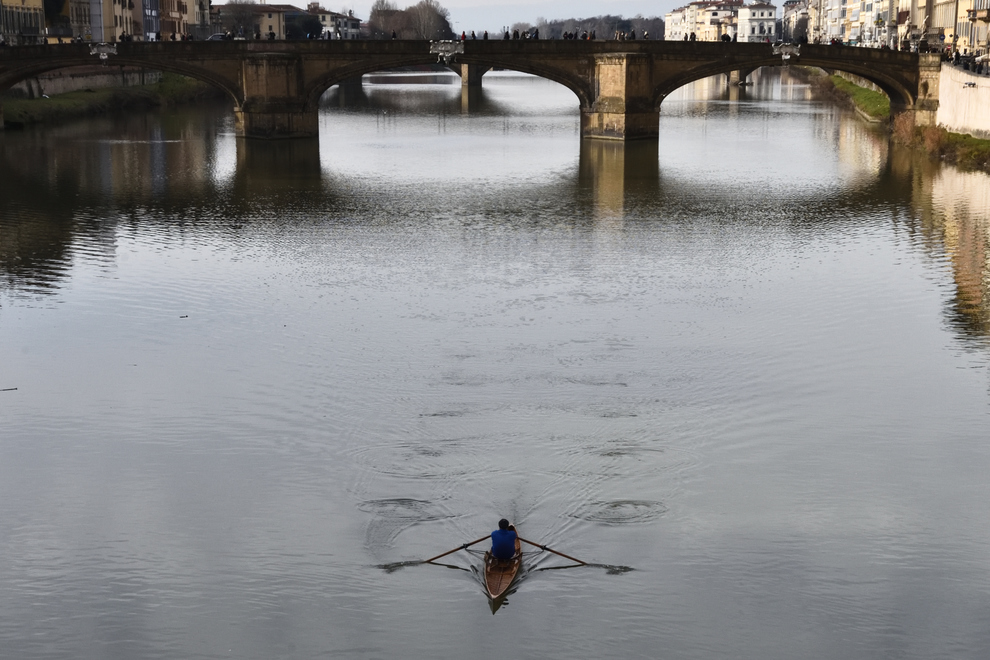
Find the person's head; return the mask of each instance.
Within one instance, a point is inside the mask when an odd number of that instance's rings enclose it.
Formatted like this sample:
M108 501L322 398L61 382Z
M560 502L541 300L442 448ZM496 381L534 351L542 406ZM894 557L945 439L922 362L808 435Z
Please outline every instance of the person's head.
M499 529L504 530L508 529L509 525L509 521L508 520L503 518L498 522Z

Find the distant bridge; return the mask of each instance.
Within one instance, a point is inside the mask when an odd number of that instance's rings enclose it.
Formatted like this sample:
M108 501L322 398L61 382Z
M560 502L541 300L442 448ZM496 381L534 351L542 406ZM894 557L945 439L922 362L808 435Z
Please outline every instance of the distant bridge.
M473 40L462 42L463 50L452 63L466 86L480 85L485 70L499 68L534 74L558 82L573 91L580 102L582 136L615 139L657 138L661 103L674 90L693 81L710 76L792 63L848 72L873 82L889 96L893 113L914 112L920 124L932 123L938 107L939 56L875 49L825 45L802 45L799 56L785 63L769 44L673 41ZM317 101L329 87L369 72L438 62L427 41L323 40L313 41L134 42L116 44L117 53L109 56L109 63L178 73L213 84L233 99L238 136L267 138L317 136ZM92 64L97 60L86 43L0 48L0 92L25 79L56 69Z

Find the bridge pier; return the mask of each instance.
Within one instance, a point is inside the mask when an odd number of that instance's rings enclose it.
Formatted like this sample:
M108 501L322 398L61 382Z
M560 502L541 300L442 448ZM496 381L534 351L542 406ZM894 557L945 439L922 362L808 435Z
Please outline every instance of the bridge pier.
M731 85L738 85L747 81L747 78L756 70L752 68L747 68L745 69L740 69L732 71L727 74L728 82Z
M242 60L241 75L245 101L234 110L237 137L274 139L318 136L318 113L315 107L307 107L304 85L303 59L298 54L258 52L251 53Z
M912 105L891 101L891 118L910 113L914 126L937 126L937 112L939 105L939 85L941 70L941 62L939 54L920 54L918 64L919 76L917 88L917 97Z
M920 54L919 59L919 73L918 96L914 107L916 125L937 126L937 121L936 117L939 104L939 85L941 70L941 60L939 54Z
M653 105L652 57L637 53L603 54L595 58L595 86L596 96L590 107L582 109L581 127L583 137L621 140L644 139L655 139L659 137L659 111Z
M480 65L461 63L459 72L461 79L462 86L473 87L481 87L482 83L482 77L491 67Z
M234 109L236 133L238 137L272 139L308 137L318 137L318 114L316 110L304 110L299 103L260 103L254 102Z

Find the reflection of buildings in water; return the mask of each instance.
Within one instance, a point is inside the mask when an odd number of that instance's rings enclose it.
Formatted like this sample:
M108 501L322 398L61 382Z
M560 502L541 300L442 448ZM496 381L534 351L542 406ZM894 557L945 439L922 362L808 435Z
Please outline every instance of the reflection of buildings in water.
M951 167L941 167L933 179L931 190L931 205L934 219L941 231L947 252L951 260L957 292L955 302L955 321L967 331L983 336L990 335L990 177L981 173L963 172Z
M69 149L60 151L52 147L58 143L51 134L31 130L6 136L0 147L0 198L4 207L0 219L0 289L8 289L23 294L37 294L55 291L69 274L72 264L80 259L105 263L113 258L116 247L114 232L107 224L95 219L76 217L76 208L93 198L87 184L99 179L99 163L81 159ZM89 164L98 172L86 177L80 176Z
M886 165L888 157L889 138L884 130L863 122L858 116L848 112L843 112L837 118L837 131L836 140L838 161L845 178L862 177L864 172L874 175L879 174Z
M964 172L950 166L945 166L909 148L893 145L888 166L894 177L910 184L910 211L916 220L918 232L915 238L923 244L926 254L947 255L952 269L956 289L949 313L951 325L964 336L990 337L990 176L976 172Z
M739 109L735 103L760 100L778 100L786 102L809 102L812 98L809 83L799 75L792 74L788 67L761 67L747 74L744 86L731 81L726 74L720 74L692 82L677 92L682 98L698 104L706 112L708 108L704 100L733 102L728 107L728 114L732 115L737 114Z
M779 70L781 86L781 100L791 102L809 102L813 100L813 96L810 85L805 77L801 74L796 74L788 67L781 67Z
M30 293L41 293L59 288L59 282L65 277L73 259L71 247L75 233L70 210L65 208L61 214L57 208L40 209L33 204L31 209L27 210L26 200L20 200L17 192L8 188L8 184L19 185L0 170L0 195L4 200L6 211L0 222L0 291L7 289Z
M593 214L597 225L618 228L622 226L627 196L634 193L639 194L657 189L659 185L659 163L658 142L653 140L625 142L608 140L582 140L580 148L579 179L582 186L591 190L593 202Z
M0 144L0 198L5 206L0 229L0 275L13 290L38 292L57 289L61 280L68 276L69 266L78 261L94 263L103 268L115 263L120 223L136 221L142 206L187 206L190 198L214 197L209 167L220 123L201 119L209 109L199 106L192 111L200 118L193 122L174 113L87 120L11 133ZM80 141L79 135L92 136Z

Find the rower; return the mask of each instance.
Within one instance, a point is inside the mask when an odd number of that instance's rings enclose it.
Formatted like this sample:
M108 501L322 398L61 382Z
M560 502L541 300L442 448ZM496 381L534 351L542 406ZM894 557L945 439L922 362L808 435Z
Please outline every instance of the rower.
M503 518L498 523L499 529L491 533L492 545L491 553L494 558L500 561L510 561L515 555L516 550L515 545L517 536L514 526L510 525L509 521Z

